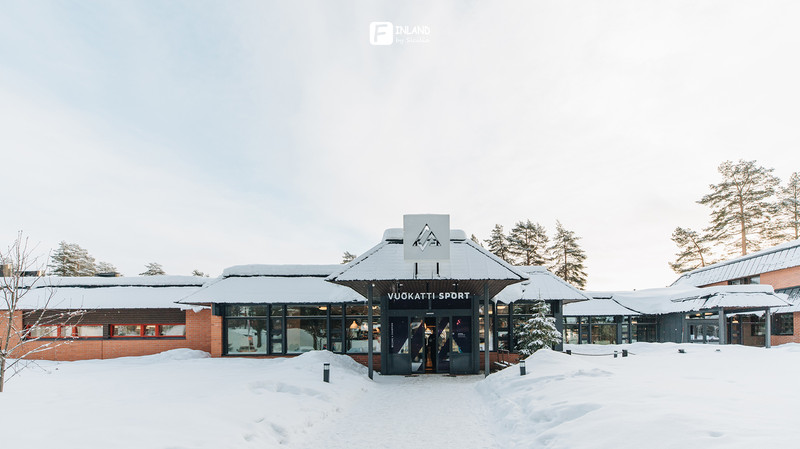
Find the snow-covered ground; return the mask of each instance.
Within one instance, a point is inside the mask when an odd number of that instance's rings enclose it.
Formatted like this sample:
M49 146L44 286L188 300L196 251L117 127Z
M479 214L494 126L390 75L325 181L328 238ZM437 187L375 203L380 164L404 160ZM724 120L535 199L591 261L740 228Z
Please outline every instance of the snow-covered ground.
M235 448L262 447L313 448L376 447L397 448L424 445L470 448L613 448L701 446L715 448L794 447L800 439L800 427L796 426L800 389L794 381L800 369L800 345L783 345L769 350L736 346L651 344L617 346L572 346L575 353L604 354L629 348L631 357L571 355L542 350L527 360L528 375L521 377L516 366L485 379L481 376L378 376L373 382L366 378L366 369L346 357L319 351L291 359L212 359L200 351L176 350L154 356L64 363L42 362L42 369L29 368L10 382L0 397L0 430L4 430L3 447L116 448ZM322 383L322 363L331 362L331 384Z

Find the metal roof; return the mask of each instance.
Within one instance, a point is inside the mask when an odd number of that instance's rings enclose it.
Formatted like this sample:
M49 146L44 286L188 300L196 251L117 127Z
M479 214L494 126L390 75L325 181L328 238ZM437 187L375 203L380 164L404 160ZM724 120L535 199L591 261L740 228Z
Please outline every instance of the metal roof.
M566 303L581 301L589 301L591 297L565 281L543 267L539 266L524 266L516 268L528 275L529 279L517 284L512 285L507 287L496 296L494 300L509 303L519 300L560 300Z
M800 266L800 240L795 240L780 245L727 261L721 262L697 269L683 274L671 285L676 286L692 286L699 287L725 281L753 276L772 271L793 267Z
M623 292L601 293L592 295L598 298L609 298L626 308L644 314L651 315L708 310L720 307L738 309L778 308L776 312L787 306L784 295L776 294L770 285L727 285L701 288L693 287L674 287Z
M362 295L367 296L367 286L371 284L375 286L374 294L379 295L393 291L401 283L405 288L420 289L424 291L427 286L433 289L450 289L458 285L459 291L481 291L484 283L488 284L491 298L509 285L528 279L526 274L475 243L467 238L464 232L459 230L451 230L450 261L436 263L430 262L411 263L404 260L402 236L402 230L390 229L385 232L383 241L328 277L328 281L350 287Z

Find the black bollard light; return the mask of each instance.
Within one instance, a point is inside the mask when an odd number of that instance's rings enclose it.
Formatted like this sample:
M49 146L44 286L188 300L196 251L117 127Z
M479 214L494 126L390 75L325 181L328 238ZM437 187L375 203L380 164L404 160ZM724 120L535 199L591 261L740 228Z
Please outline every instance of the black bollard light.
M330 381L330 364L328 363L324 363L323 368L323 381L327 383L331 382Z
M622 352L622 357L627 357L628 355L628 351L627 349L623 349Z
M567 356L568 355L572 355L572 351L568 349L566 351Z
M520 360L519 364L520 370L520 375L522 376L526 375L525 360Z
M678 353L684 354L685 353L686 353L684 349L678 349Z
M613 356L615 358L619 357L618 356L618 351L615 350Z

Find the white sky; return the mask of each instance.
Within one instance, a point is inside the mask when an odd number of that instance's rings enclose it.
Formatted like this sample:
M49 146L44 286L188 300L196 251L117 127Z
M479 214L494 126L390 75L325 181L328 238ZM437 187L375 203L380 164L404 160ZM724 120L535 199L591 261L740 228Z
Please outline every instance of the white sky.
M518 220L530 219L554 230L556 218L583 238L590 289L627 289L665 286L676 278L667 265L676 250L669 237L676 226L704 227L708 210L695 203L718 178L716 168L724 159L756 159L783 179L800 168L800 63L796 56L800 43L800 3L789 1L581 1L400 3L396 2L24 2L0 0L0 152L5 194L0 233L8 243L22 229L45 252L63 240L80 244L99 260L111 262L129 276L143 271L146 262L159 261L169 274L189 274L194 267L216 276L227 266L248 263L337 263L345 249L359 254L378 242L385 227L401 227L403 213L449 213L452 225L485 239L496 222L509 229ZM430 42L379 47L369 45L369 22L429 26Z

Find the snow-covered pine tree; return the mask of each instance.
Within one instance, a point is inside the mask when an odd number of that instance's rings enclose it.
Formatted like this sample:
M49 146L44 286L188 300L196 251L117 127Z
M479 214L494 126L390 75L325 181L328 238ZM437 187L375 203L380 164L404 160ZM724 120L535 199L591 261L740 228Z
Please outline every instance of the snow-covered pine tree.
M695 231L689 228L676 227L672 235L671 240L678 246L679 251L676 255L676 261L669 264L674 271L679 274L687 272L706 265L712 263L709 259L711 256L711 250L708 244L708 236L700 235Z
M477 244L482 247L483 247L483 245L477 237L473 234L472 233L470 239Z
M781 215L785 239L796 239L800 238L800 172L794 172L790 177L785 186L781 187L779 195L779 202L781 211Z
M496 224L491 233L489 239L484 240L488 247L489 251L507 262L511 261L507 238L504 233L502 225Z
M166 274L161 265L157 263L154 262L146 264L146 271L139 274L145 276L164 275Z
M342 261L341 264L346 264L352 261L357 257L356 255L349 252L350 251L345 251L342 257Z
M518 350L521 356L526 357L543 348L558 344L562 339L562 335L558 330L555 323L555 318L547 316L547 304L542 300L538 300L534 302L534 308L535 314L524 323L522 327L522 332L519 338L519 345Z
M523 265L537 265L541 266L547 264L547 250L549 241L544 227L537 223L533 223L529 220L524 221L519 221L511 231L508 237L508 241L509 251L516 263Z
M201 277L209 277L209 275L197 269L194 269L191 274L192 276Z
M556 234L553 240L553 245L548 248L550 254L551 262L549 269L555 274L567 282L579 288L585 288L587 275L584 270L584 262L587 256L577 242L580 238L575 235L574 231L570 231L564 228L561 223L557 220L556 229Z
M51 274L58 276L93 276L95 273L95 259L84 249L77 244L69 243L61 241L58 247L51 256L51 263L48 267Z
M96 274L101 273L117 273L117 269L113 264L106 262L100 261L102 262L98 262L95 266L95 272Z
M706 230L715 243L721 244L733 255L740 252L742 256L751 251L758 250L762 243L769 240L771 214L777 209L774 201L775 189L780 183L779 179L772 175L773 169L756 165L756 161L739 160L736 164L731 161L724 161L717 169L723 178L721 183L708 185L712 192L702 197L698 202L711 208L711 224Z

